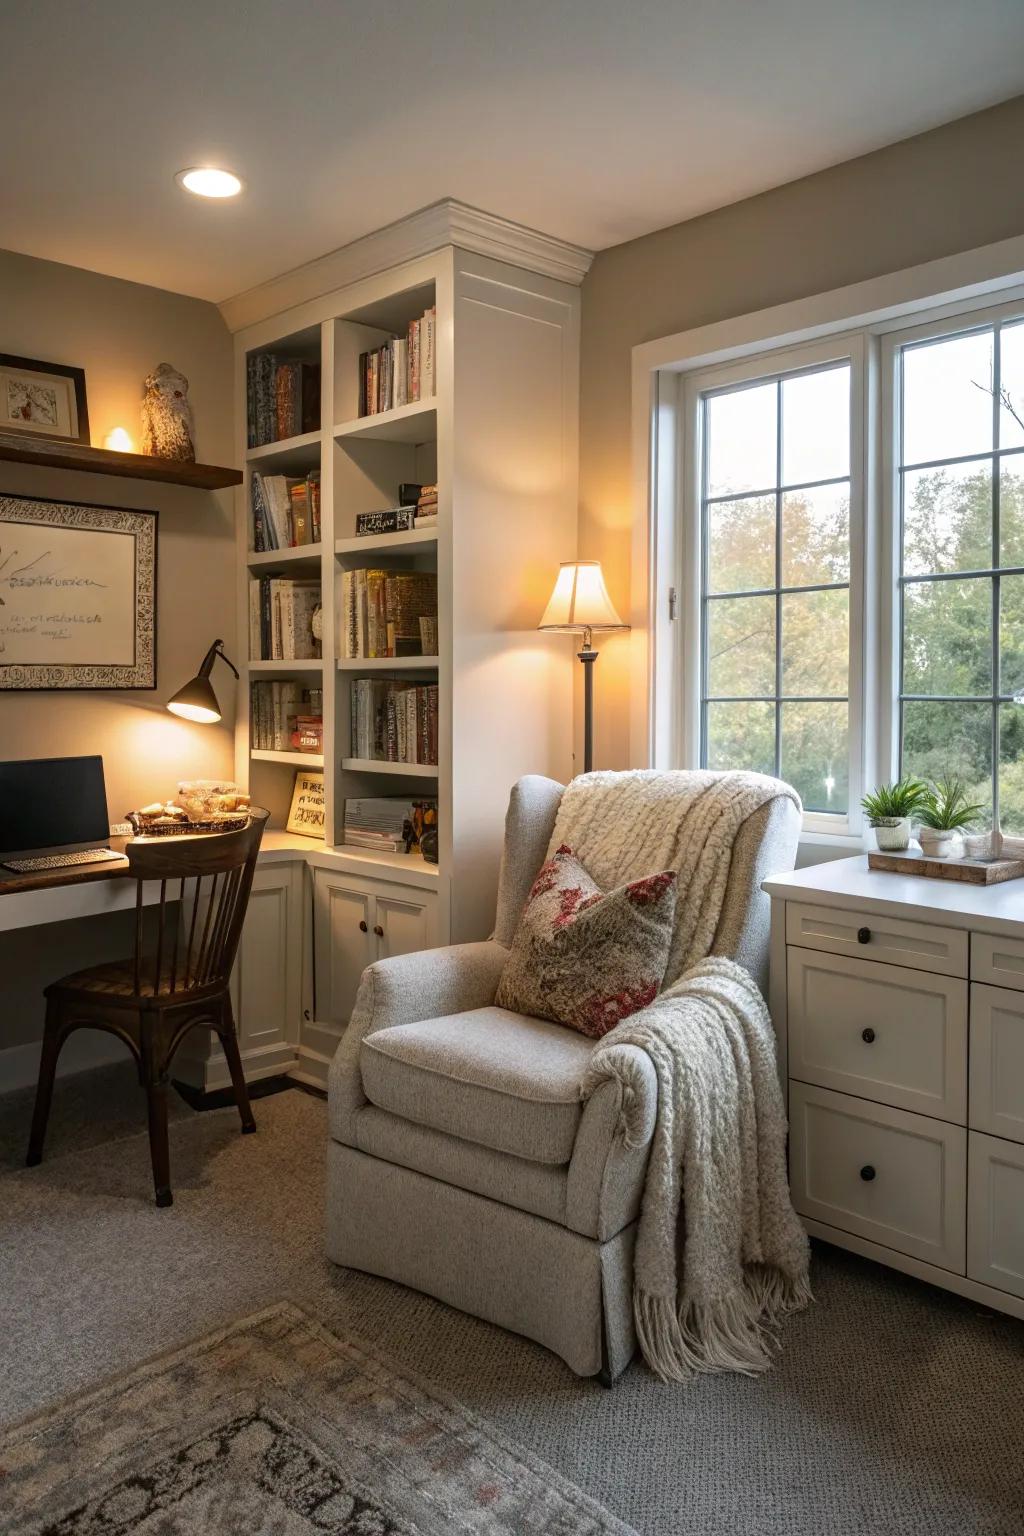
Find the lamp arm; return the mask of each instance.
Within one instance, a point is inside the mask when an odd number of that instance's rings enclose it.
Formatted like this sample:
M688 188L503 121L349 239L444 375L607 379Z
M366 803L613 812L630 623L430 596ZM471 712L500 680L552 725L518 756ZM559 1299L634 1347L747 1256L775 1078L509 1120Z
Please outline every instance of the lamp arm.
M223 650L224 643L223 639L216 639L208 650L203 660L198 675L204 678L209 678L215 661L218 657L226 663L238 680L241 675Z

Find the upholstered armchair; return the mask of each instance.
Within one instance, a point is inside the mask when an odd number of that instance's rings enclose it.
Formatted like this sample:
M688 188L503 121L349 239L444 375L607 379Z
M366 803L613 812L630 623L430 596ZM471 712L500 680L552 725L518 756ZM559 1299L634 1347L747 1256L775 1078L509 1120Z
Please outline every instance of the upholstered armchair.
M614 1380L635 1351L631 1301L633 1242L656 1107L656 1078L646 1054L628 1045L641 1071L644 1135L627 1149L619 1132L621 1086L607 1081L583 1103L579 1085L596 1042L563 1026L494 1006L498 982L529 889L547 853L564 786L532 776L514 786L508 812L493 939L398 957L369 966L331 1071L327 1252L334 1262L395 1280L539 1342L561 1356L576 1374ZM742 824L734 846L725 900L712 951L738 960L766 987L769 910L760 882L794 863L800 815L781 792Z

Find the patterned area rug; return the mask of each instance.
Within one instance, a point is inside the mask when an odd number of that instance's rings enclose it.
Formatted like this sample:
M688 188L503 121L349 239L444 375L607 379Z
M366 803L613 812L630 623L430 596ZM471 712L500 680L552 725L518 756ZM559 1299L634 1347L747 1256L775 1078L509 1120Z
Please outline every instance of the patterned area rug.
M465 1410L386 1366L365 1348L333 1335L290 1303L262 1311L21 1424L0 1441L0 1504L6 1536L306 1536L441 1536L454 1530L481 1536L636 1536L627 1527L532 1454L507 1442Z

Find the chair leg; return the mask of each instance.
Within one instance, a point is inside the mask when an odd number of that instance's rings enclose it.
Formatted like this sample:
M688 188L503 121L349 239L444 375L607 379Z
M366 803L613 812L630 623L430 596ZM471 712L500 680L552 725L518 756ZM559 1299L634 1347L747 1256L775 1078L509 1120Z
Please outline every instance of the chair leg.
M141 1060L147 1100L149 1138L156 1207L166 1208L173 1204L170 1179L167 1101L167 1080L163 1062L157 1059L153 1037L155 1025L153 1019L141 1019Z
M41 1162L52 1098L57 1063L63 1040L60 1033L59 1003L51 996L47 1000L44 1032L35 1103L25 1166L36 1166Z
M255 1133L256 1127L241 1061L230 998L225 997L218 1033L229 1069L241 1121L243 1134Z

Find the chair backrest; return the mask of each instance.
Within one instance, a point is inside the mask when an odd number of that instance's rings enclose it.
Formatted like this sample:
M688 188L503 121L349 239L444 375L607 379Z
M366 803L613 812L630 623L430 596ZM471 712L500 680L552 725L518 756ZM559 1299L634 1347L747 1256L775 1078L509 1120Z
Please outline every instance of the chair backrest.
M137 880L134 968L134 991L137 996L172 996L180 999L190 992L226 987L235 958L248 903L259 848L269 812L252 807L250 825L234 832L131 840L126 846L130 874ZM144 883L155 880L160 882L155 950L144 952Z
M764 878L793 869L800 831L800 814L780 783L778 795L748 817L736 835L721 913L710 953L735 959L749 970L764 991L767 984L770 901L761 888ZM507 946L511 943L532 883L546 856L565 786L541 776L526 776L513 785L506 820L494 938ZM634 776L622 774L624 782Z

